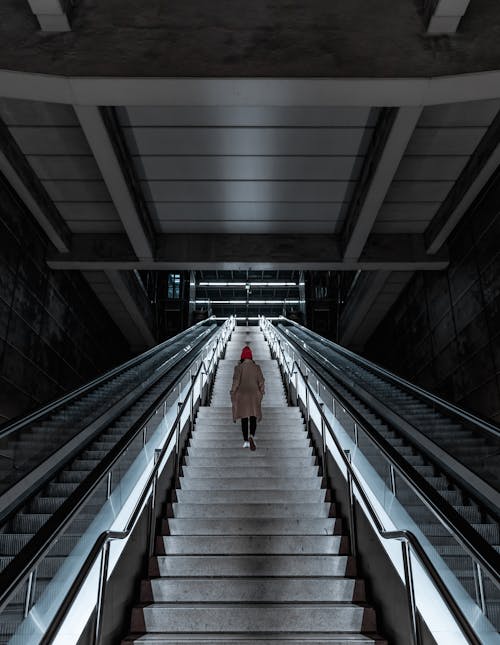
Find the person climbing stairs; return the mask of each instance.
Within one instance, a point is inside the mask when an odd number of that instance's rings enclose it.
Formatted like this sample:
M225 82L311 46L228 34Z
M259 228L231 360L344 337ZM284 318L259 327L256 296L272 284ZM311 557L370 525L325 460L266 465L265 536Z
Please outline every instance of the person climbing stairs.
M363 579L357 577L356 561L349 553L349 541L343 532L343 526L320 474L313 447L299 409L288 405L277 362L273 360L263 334L257 327L236 327L217 370L210 405L199 410L183 461L181 475L161 534L157 538L155 555L150 559L148 576L142 581L140 603L133 609L130 632L122 643L166 645L174 643L275 644L290 643L352 645L360 644L387 645L387 641L378 635L375 610L367 603ZM233 371L245 346L250 346L255 361L261 366L266 382L266 393L262 404L263 418L258 427L257 451L243 449L240 424L232 421L230 391Z

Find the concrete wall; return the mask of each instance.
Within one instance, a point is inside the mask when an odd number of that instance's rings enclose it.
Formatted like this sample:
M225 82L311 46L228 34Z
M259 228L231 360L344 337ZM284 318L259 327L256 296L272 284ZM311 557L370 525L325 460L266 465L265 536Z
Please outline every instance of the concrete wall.
M494 180L461 223L450 240L450 268L444 272L417 273L378 328L366 346L365 355L401 375L480 415L500 423L500 174Z
M29 213L22 208L16 198L0 183L0 423L26 412L72 389L126 358L128 354L128 345L79 272L54 272L47 268L45 258L51 246L44 234Z

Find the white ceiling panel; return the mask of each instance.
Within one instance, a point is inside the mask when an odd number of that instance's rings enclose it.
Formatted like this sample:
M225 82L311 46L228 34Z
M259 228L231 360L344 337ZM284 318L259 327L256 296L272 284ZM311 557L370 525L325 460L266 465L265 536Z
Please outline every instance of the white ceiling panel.
M29 155L27 158L40 180L97 180L101 179L101 174L93 157L89 156L59 156L55 155L41 156Z
M245 107L229 106L183 106L167 107L155 106L153 107L130 107L117 109L118 117L122 126L207 126L280 127L321 126L326 127L375 125L377 111L364 107L323 107L249 106Z
M482 137L486 133L486 128L477 127L463 128L453 128L417 128L409 143L406 154L411 155L470 155L474 151Z
M422 221L429 222L435 214L439 208L441 202L424 202L422 203L384 203L379 213L377 220L378 222L407 221Z
M436 202L443 201L455 183L448 181L432 181L428 182L414 181L393 181L386 197L386 203L397 202Z
M229 221L256 220L276 220L285 221L314 219L319 220L330 220L337 221L341 215L342 205L325 203L297 203L289 204L277 203L234 202L230 203L170 203L150 204L151 211L157 222L176 220L181 221L190 219L201 221L224 219Z
M69 105L0 98L0 116L7 126L77 126L78 122L73 108Z
M500 101L496 100L488 100L486 101L473 101L461 103L447 104L425 107L422 114L418 126L433 127L481 126L488 126L496 115L500 108Z
M65 202L92 202L109 201L110 197L106 186L103 181L42 181L43 184L50 196L56 202L62 201Z
M166 222L161 222L161 232L166 233L208 233L257 234L315 233L320 234L333 234L336 229L336 222L311 220L303 221L282 221L278 222L265 219L264 220L230 221L226 220L216 221L188 221L182 220Z
M91 153L88 143L83 133L79 127L12 127L10 130L23 152L28 155L90 155Z
M57 205L58 210L65 220L100 221L106 221L121 222L114 206L111 202L101 202L97 203L89 202L59 202Z
M242 182L234 181L204 182L194 181L186 182L172 181L168 182L156 181L142 184L146 200L155 202L170 201L231 202L235 201L276 202L341 202L345 200L346 192L349 187L349 182L264 182L252 181Z
M395 181L401 181L444 180L452 181L456 180L468 161L469 157L465 156L405 156L402 160L395 176Z
M123 225L119 222L103 221L97 220L93 221L69 220L67 222L68 226L73 233L91 234L93 233L97 234L104 233L123 233Z
M374 225L372 231L376 234L423 234L428 226L428 221L409 221L391 222L377 221Z
M346 156L332 157L302 156L298 157L254 156L208 156L203 157L189 156L144 156L134 158L138 177L142 180L176 179L223 180L357 180L362 166L363 158Z
M155 155L254 155L358 155L365 130L361 128L187 128L154 128L128 128L124 130L129 149L133 155Z

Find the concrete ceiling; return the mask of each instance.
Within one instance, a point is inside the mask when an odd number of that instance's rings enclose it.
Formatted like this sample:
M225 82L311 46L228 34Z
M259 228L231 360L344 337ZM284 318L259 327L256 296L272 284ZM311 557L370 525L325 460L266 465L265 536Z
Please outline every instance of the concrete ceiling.
M345 313L346 342L361 344L416 270L437 270L447 267L445 241L460 217L461 201L474 199L498 164L500 98L435 105L391 107L330 105L199 105L123 105L107 107L5 98L0 101L0 116L3 122L1 168L52 239L57 249L48 262L53 268L81 270L134 346L152 344L152 335L136 296L127 297L126 269L264 269L287 270L328 269L369 272L357 288L363 299L350 321Z
M269 270L335 270L364 272L350 297L358 304L344 320L351 344L361 344L416 270L441 270L447 266L446 240L500 163L500 13L495 2L428 3L429 12L420 15L412 0L336 3L319 0L288 4L286 16L280 2L200 4L197 0L168 3L165 7L133 0L79 1L71 14L46 19L48 9L59 4L6 0L0 7L0 169L54 244L51 268L81 270L133 344L152 343L148 307L132 269ZM49 30L63 22L67 33L42 34L44 19Z
M344 3L325 0L294 0L285 4L280 0L220 0L210 3L193 0L171 0L167 2L135 0L79 0L73 3L56 0L3 0L0 4L0 68L61 75L143 77L199 76L210 77L401 77L445 75L496 69L500 51L498 3L494 0L435 0L424 2L409 0L350 0ZM59 7L77 5L70 18L73 31L47 34L41 31L42 17L52 13L52 21L64 23L64 14ZM445 36L458 28L459 38Z

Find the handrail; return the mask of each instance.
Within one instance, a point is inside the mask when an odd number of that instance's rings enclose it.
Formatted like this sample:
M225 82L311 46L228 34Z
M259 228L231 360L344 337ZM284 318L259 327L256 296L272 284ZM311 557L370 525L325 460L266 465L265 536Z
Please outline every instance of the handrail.
M13 515L19 511L21 507L25 505L27 496L36 494L46 483L51 471L49 471L40 477L35 485L27 489L18 495L15 502L6 508L0 511L0 526L6 524ZM182 360L183 350L180 350L170 356L161 366L156 368L155 373L160 369L164 370L156 378L156 382L164 376L167 370L171 369ZM80 447L70 450L59 462L58 468L62 468L67 463L74 459L75 453ZM210 327L207 327L206 331L202 331L196 338L195 347L210 333ZM61 442L53 452L44 456L45 460L51 459L54 454L67 444ZM111 417L107 418L106 425L114 422L123 412L116 412ZM134 429L136 424L134 424L120 440L119 445ZM147 414L148 410L155 404L153 402L146 410L141 417ZM78 435L74 435L69 441L74 441ZM102 432L102 426L96 432ZM108 454L108 456L113 452L114 448ZM157 398L158 401L163 395ZM142 396L143 392L137 396ZM151 387L150 383L147 387ZM86 441L89 441L88 436Z
M477 504L485 508L490 515L500 522L499 507L492 501L477 491L468 487L468 482L463 478L459 478L457 474L452 467L430 451L430 449L419 447L426 456L426 457L435 463L449 478L465 488L470 498L475 500ZM298 338L292 340L298 345L302 345L306 351L325 367L325 363L342 373L342 370L329 359L324 356L317 350L311 347L306 347L306 342ZM390 412L393 412L384 401L374 394L367 392L371 398ZM382 412L378 412L379 416L392 426L398 428L397 422L389 418ZM364 389L358 387L356 383L349 376L348 380L353 388L354 385L356 395L363 399L363 395L358 391ZM417 427L413 426L408 420L401 419L406 423L412 427L415 431L422 434L421 430ZM346 402L344 407L349 407L350 403L339 393L335 395ZM333 374L332 377L342 382L342 376ZM430 441L435 445L439 447L430 436L424 435ZM466 463L460 462L462 466L472 473ZM289 335L288 329L284 327L286 335ZM460 459L450 455L455 460L460 461ZM413 437L410 437L410 443ZM477 477L481 477L475 473Z
M99 599L102 606L104 601L104 595L107 577L107 560L109 556L109 544L111 540L123 540L129 537L136 525L149 497L153 506L157 479L162 462L167 452L170 443L180 423L188 402L191 404L191 399L196 381L205 365L203 360L192 380L183 402L179 405L177 415L163 446L156 456L154 467L123 531L114 531L108 530L101 533L97 538L91 550L44 635L40 645L50 645L61 624L64 617L74 601L82 585L101 551L102 555L102 563L100 579ZM97 613L94 643L98 645L99 641L100 624L102 607L97 606ZM210 367L212 367L224 326L223 325L210 359ZM104 550L107 544L108 549Z
M380 536L385 539L394 539L403 540L410 543L463 632L474 645L480 645L481 643L459 605L453 597L430 559L414 534L408 530L387 531L377 514L346 453L342 447L317 397L316 393L310 385L299 364L293 359L292 369L290 369L280 341L276 342L282 355L282 364L287 368L289 384L292 382L292 375L295 367L301 375L309 397L313 399L322 422L322 426L326 427L346 468L348 476L356 487ZM417 494L420 492L406 473L406 468L389 454L392 450L386 450L391 445L383 446L376 442L379 448L394 465L406 481ZM500 577L499 570L492 567L482 554L478 553L476 558L492 577L496 583L500 584ZM342 403L354 420L366 430L367 424L355 418L357 414L352 414L351 406ZM442 514L439 509L433 509L434 513L438 510L438 518ZM274 333L277 337L277 332L267 323ZM372 433L367 432L373 441ZM405 561L405 574L408 568ZM407 470L415 470L409 466Z
M357 425L363 428L370 439L377 447L387 460L392 463L406 482L424 503L428 505L435 515L460 542L465 549L470 552L471 557L480 563L496 583L500 587L500 554L457 513L450 503L440 496L430 484L385 440L373 426L359 415L350 402L339 393L335 391L335 396L346 410ZM302 376L302 371L299 365L294 361ZM485 550L488 554L488 559L484 555ZM282 352L281 344L278 343Z
M67 527L113 466L121 457L140 432L155 415L158 408L169 394L162 393L148 408L141 417L85 481L86 486L79 486L20 553L0 574L0 612L4 608L18 588L19 584L23 582L51 547L55 540ZM212 339L214 345L210 359L210 365L218 349L225 326L223 326ZM206 357L201 362L189 389L191 391L194 383L200 372L205 365ZM171 430L165 445L170 442L173 430ZM107 467L101 466L105 461ZM22 562L18 562L22 554ZM175 419L179 418L180 411ZM171 427L175 429L175 424Z
M51 517L27 543L15 557L0 573L0 589L15 587L25 578L24 572L26 568L31 569L41 556L41 551L45 552L45 546L53 541L66 527L79 511L80 507L90 498L99 484L133 442L152 417L151 410L156 409L170 392L170 390L159 395L111 449L108 453L52 515ZM26 504L24 498L19 505L9 511L10 517ZM4 601L3 592L0 590L0 611L8 600ZM24 560L26 564L22 566L18 574L17 558ZM4 576L7 580L4 587Z
M414 394L422 400L430 401L434 405L444 410L449 414L460 419L464 419L466 423L479 427L500 439L500 428L489 422L467 411L462 409L450 402L416 385L346 348L332 341L319 336L309 329L292 320L279 316L292 326L298 327L310 335L318 336L322 343L332 346L334 350L354 360L363 366L368 368L382 375L389 380L399 385Z
M44 418L66 404L93 390L98 386L124 371L129 369L139 364L148 358L164 349L174 341L178 341L181 336L197 327L205 324L212 318L208 318L199 322L173 337L153 347L139 355L122 364L121 364L89 382L53 401L52 401L31 413L16 420L8 422L4 425L0 427L0 439L24 427L27 427Z

